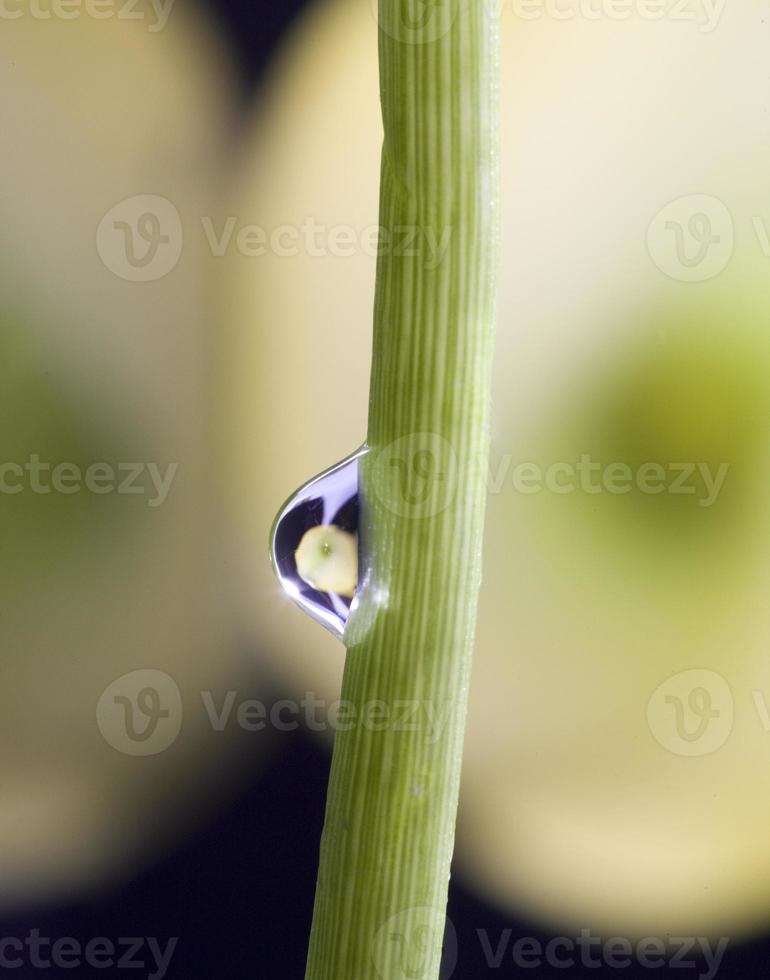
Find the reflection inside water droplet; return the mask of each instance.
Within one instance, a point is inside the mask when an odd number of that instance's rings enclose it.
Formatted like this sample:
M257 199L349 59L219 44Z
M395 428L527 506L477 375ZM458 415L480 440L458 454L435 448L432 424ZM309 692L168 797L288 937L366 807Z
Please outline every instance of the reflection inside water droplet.
M362 449L305 484L282 507L273 526L271 537L271 556L276 575L286 593L306 612L340 638L351 610L356 601L355 590L358 579L357 537L359 518L359 461L366 449Z

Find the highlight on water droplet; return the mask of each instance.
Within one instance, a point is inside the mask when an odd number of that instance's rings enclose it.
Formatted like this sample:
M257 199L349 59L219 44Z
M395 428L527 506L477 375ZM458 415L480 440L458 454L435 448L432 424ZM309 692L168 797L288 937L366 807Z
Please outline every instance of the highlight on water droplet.
M357 452L311 480L289 498L277 515L271 534L271 558L276 575L285 592L307 613L340 638L355 600L359 566L358 526L359 522L359 460L366 450L364 446Z

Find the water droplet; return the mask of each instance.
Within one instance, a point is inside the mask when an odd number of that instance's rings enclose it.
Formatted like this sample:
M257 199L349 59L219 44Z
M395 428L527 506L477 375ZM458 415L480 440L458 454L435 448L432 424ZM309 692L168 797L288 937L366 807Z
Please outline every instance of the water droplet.
M312 479L291 496L278 513L271 534L271 558L276 575L284 590L303 610L337 636L342 637L347 619L356 601L355 592L358 582L359 460L366 451L364 446L349 457Z

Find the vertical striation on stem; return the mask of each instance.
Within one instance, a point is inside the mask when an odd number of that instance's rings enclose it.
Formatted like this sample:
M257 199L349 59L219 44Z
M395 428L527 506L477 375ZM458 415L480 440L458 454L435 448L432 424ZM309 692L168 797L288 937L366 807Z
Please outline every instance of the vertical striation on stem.
M433 980L438 977L459 786L462 751L480 575L488 448L492 350L498 254L498 27L494 5L480 0L443 0L411 10L414 0L379 0L380 75L384 130L380 203L381 251L377 272L368 446L361 468L364 557L358 603L346 630L347 659L341 698L352 706L335 742L306 980Z

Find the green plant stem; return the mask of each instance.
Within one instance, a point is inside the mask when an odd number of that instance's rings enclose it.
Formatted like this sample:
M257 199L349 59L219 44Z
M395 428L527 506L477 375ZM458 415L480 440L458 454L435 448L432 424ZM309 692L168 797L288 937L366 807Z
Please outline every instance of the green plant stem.
M380 0L381 93L385 136L382 161L380 223L386 231L378 267L368 443L371 450L362 463L364 578L345 636L348 651L341 699L352 706L335 742L306 980L431 980L438 976L458 796L463 740L481 568L498 243L497 104L498 37L493 5L477 0L449 0L432 7L422 34L402 28L403 0ZM406 228L415 235L410 251L395 247L405 240ZM431 240L448 243L439 262Z

